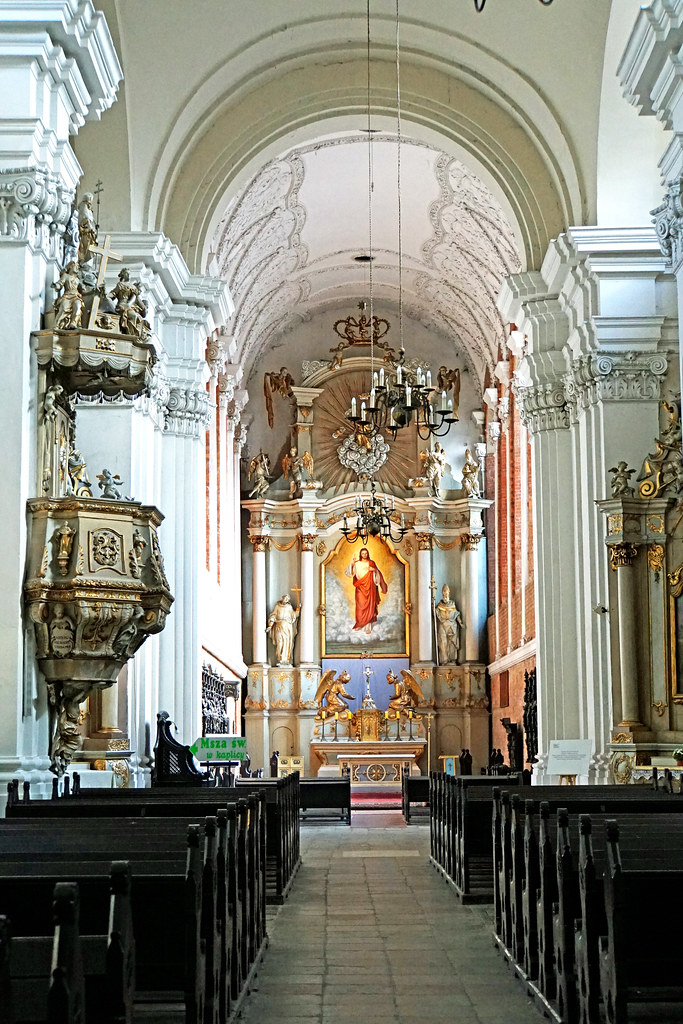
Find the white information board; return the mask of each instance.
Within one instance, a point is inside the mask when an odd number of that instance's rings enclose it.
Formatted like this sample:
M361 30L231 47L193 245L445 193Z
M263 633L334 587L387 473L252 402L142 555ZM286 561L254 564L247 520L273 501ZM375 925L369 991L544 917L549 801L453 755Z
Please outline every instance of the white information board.
M550 742L548 761L546 769L546 773L550 775L584 775L588 773L590 759L592 754L592 740L556 740Z

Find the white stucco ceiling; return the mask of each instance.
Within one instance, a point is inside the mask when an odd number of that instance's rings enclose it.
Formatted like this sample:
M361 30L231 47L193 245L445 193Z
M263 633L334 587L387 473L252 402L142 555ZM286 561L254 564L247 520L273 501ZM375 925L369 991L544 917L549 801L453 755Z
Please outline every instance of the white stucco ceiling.
M354 258L370 252L369 196L369 150L367 135L353 134L298 147L263 167L231 203L213 236L213 270L229 281L236 309L231 328L247 367L266 349L275 336L322 309L353 307L356 301L370 299L370 268ZM401 148L401 206L402 272L399 276L398 197L398 149L395 136L376 135L372 143L372 298L397 311L401 294L405 323L411 317L451 339L454 353L465 352L480 376L494 364L504 328L494 304L501 278L521 268L512 230L490 190L458 160L426 146L403 140Z

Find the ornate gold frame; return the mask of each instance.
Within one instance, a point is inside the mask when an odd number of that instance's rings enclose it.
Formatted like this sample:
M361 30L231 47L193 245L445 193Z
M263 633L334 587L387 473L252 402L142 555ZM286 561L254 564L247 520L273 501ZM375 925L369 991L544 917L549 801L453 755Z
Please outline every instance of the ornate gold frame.
M325 628L326 616L325 584L326 568L329 562L337 556L343 545L347 543L343 536L326 557L320 564L320 614L321 632L320 641L321 657L333 657L359 659L367 656L367 651L363 651L334 654L328 654L326 650L326 632ZM400 551L389 541L385 541L387 548L397 559L404 569L404 617L405 651L378 652L376 656L384 658L399 657L410 657L410 566L408 561L402 556Z
M671 693L672 701L676 704L683 704L683 689L679 685L677 658L676 630L678 609L678 600L683 594L683 562L678 568L666 575L669 586L669 656L671 679ZM679 614L683 614L682 606Z

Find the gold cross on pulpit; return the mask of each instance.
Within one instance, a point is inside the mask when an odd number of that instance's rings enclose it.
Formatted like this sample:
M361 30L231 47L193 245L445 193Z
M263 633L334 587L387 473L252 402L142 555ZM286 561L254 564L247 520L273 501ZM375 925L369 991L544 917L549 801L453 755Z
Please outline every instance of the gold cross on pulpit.
M101 256L96 285L96 290L91 309L88 325L88 329L94 329L96 325L96 319L99 311L100 299L100 290L103 283L109 259L119 261L123 261L123 255L114 252L111 248L111 235L105 235L104 244L101 246L91 244L88 250Z

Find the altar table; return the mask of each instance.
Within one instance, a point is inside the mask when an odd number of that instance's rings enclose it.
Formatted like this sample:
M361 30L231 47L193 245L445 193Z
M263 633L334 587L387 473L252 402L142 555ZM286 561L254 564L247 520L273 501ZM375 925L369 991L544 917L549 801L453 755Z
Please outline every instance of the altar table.
M350 769L351 784L400 784L403 769L407 768L411 775L420 775L420 770L416 762L424 752L426 744L424 740L402 741L359 742L349 741L336 741L311 743L311 772L315 773L316 758L320 766L316 774L321 778L335 778L340 776L345 768Z

